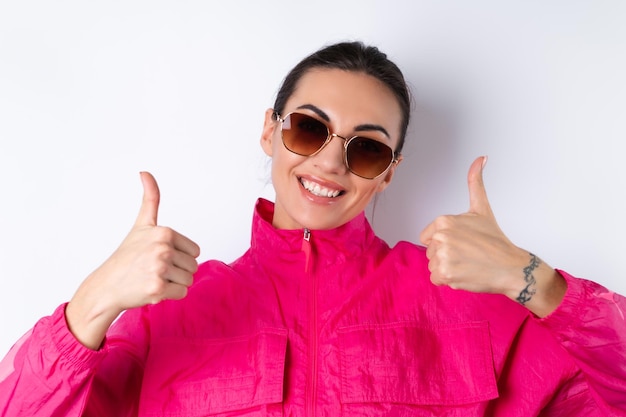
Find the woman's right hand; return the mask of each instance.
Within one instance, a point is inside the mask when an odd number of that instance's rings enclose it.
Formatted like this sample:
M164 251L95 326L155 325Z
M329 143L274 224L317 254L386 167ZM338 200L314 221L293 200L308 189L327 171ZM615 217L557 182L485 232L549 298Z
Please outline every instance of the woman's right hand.
M92 349L98 349L101 345L109 326L121 312L128 309L161 302L166 299L183 299L186 295L198 266L196 259L200 252L199 246L186 237L169 228L157 226L157 219L160 195L158 186L153 176L146 172L141 172L144 195L139 214L133 228L116 251L97 269L89 275L79 288L66 308L66 319L70 330L83 345Z

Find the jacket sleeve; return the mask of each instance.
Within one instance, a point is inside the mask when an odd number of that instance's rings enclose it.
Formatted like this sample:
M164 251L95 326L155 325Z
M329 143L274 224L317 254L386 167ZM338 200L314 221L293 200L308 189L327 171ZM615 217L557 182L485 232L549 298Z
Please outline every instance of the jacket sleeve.
M0 417L44 415L49 416L108 416L136 415L143 365L141 349L147 333L139 311L124 313L111 328L101 349L97 351L86 348L76 340L69 330L65 318L65 304L55 310L53 314L38 321L36 325L14 345L0 364Z
M562 271L557 271L566 279L568 287L564 300L553 313L541 320L542 324L549 328L576 362L583 373L591 390L591 394L597 403L617 416L626 416L626 298L610 291L595 282L573 277Z

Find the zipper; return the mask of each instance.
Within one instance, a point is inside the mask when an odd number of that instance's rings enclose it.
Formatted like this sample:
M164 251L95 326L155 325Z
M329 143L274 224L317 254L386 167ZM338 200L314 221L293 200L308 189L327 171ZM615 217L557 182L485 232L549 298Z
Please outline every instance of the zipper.
M309 272L309 263L311 252L310 238L311 234L310 230L306 227L303 232L302 251L304 252L305 256L305 265L304 272L307 273Z
M309 333L309 353L307 382L308 386L307 395L305 400L306 410L306 415L314 417L316 412L315 405L317 394L317 351L318 347L317 332L317 281L314 275L310 273L310 269L311 245L310 240L311 234L310 230L305 228L303 234L302 249L305 255L305 266L304 271L309 284L310 295L309 298L309 309L308 307L310 328Z

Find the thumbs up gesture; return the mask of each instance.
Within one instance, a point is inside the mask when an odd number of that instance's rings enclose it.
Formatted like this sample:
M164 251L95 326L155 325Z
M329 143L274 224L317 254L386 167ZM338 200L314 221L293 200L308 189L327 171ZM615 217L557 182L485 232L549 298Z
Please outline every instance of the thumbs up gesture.
M132 308L157 303L166 299L180 299L186 296L188 288L192 283L198 265L196 259L199 255L200 249L193 241L169 228L158 226L157 220L160 197L159 188L153 176L146 172L141 172L141 179L143 186L143 199L139 213L132 229L117 250L83 282L66 308L66 318L71 331L81 343L94 349L99 347L109 326L122 311Z
M562 277L534 255L514 245L504 234L497 223L488 199L483 180L483 170L487 157L479 157L472 164L468 173L469 209L465 214L439 216L421 232L420 240L427 248L426 254L428 258L432 282L437 285L447 285L455 289L461 289L474 292L503 294L527 307L537 315L544 316L558 306L565 292L566 285Z
M199 256L199 247L189 239L169 228L157 226L157 220L160 195L158 186L153 176L145 171L141 175L144 192L141 208L133 228L118 250L114 254L115 276L119 279L111 289L119 293L115 303L120 310L157 303L165 299L180 299L186 296L188 287L192 284L193 274L197 269L196 257ZM123 264L126 268L120 268Z

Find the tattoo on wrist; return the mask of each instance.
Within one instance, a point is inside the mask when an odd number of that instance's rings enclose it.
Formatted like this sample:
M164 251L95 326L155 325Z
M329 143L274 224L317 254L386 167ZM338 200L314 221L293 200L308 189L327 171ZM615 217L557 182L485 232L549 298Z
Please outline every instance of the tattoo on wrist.
M531 257L529 265L523 269L524 276L524 280L526 284L525 288L521 291L516 299L520 304L524 305L535 295L536 291L536 280L532 272L541 264L541 260L537 256L532 253L529 253L530 257Z

